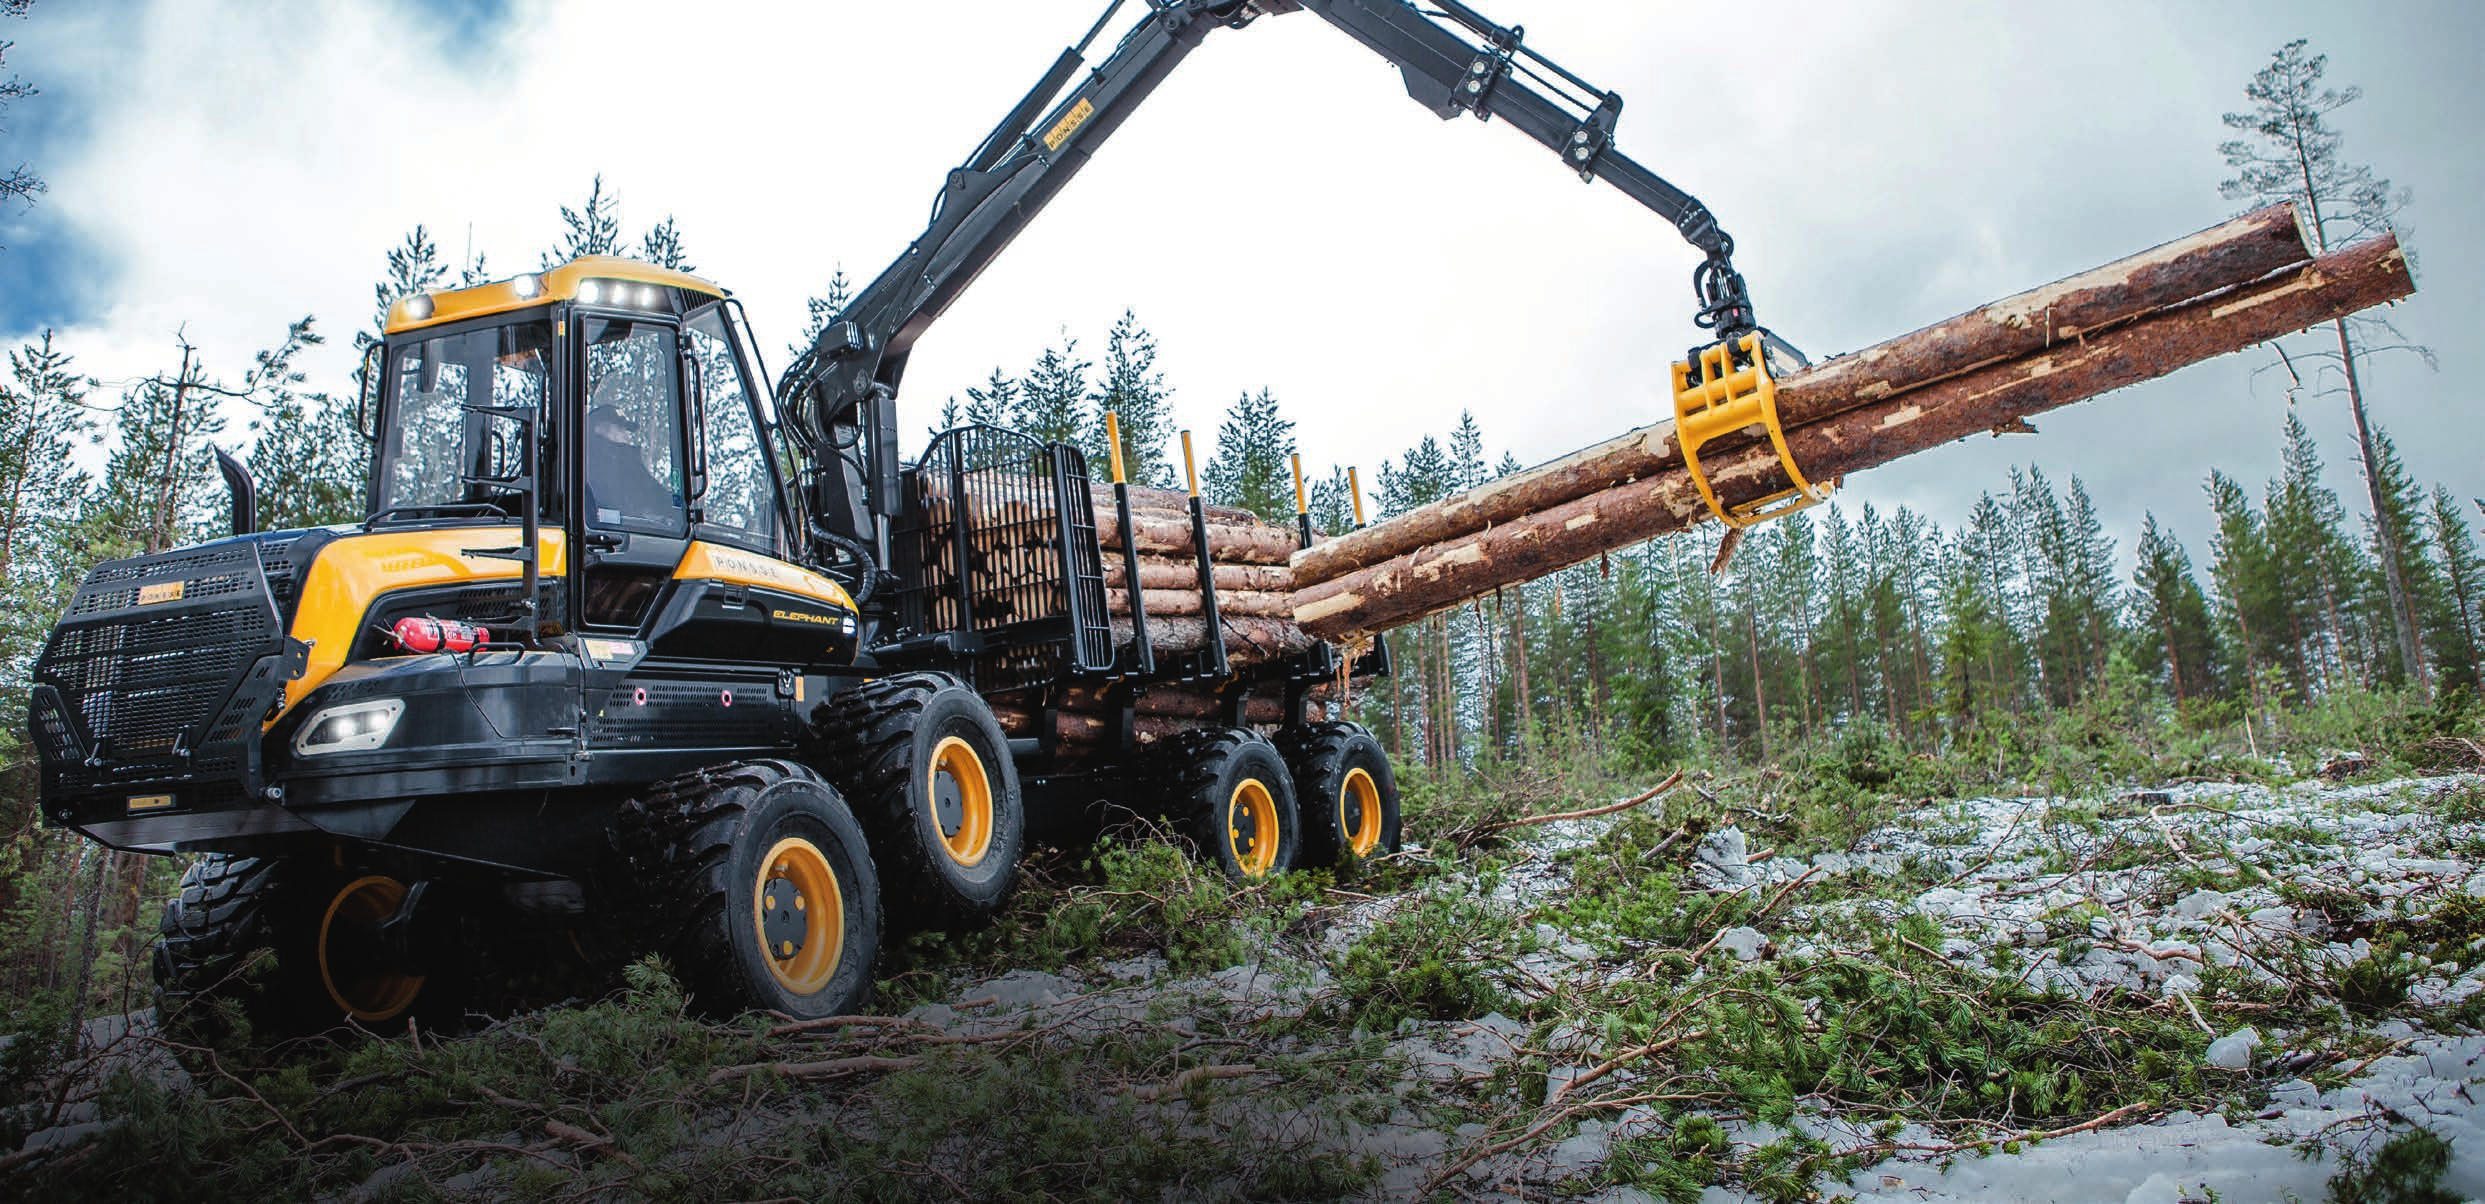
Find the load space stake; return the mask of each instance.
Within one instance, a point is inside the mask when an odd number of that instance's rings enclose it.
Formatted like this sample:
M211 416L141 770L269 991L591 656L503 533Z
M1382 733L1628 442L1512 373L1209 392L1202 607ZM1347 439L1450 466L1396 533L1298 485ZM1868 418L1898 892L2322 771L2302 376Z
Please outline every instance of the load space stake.
M1676 439L1692 481L1713 514L1730 527L1740 529L1785 516L1827 500L1835 483L1815 486L1807 480L1789 451L1776 406L1776 383L1768 370L1760 333L1756 332L1700 349L1693 360L1673 364ZM1792 488L1731 507L1722 505L1699 459L1699 449L1713 438L1757 426L1764 429Z

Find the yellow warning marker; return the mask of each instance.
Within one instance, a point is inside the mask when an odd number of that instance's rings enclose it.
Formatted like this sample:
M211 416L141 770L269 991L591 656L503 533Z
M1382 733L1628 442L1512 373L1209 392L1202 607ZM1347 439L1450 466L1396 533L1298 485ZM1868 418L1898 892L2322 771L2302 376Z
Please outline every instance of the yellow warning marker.
M1106 415L1107 436L1110 449L1111 482L1118 485L1126 482L1124 461L1119 432L1117 412L1108 411Z

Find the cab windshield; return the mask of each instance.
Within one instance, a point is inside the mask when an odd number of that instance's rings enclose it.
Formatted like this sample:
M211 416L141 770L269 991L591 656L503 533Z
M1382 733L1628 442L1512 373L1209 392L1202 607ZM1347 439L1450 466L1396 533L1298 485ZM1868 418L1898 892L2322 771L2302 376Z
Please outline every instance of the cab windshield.
M402 344L390 351L387 370L393 404L387 407L378 446L377 512L397 517L446 516L462 514L515 516L519 511L517 490L503 483L519 474L523 437L519 421L490 411L504 407L532 407L541 415L550 390L554 343L549 320L532 320L464 330ZM551 513L553 473L541 472L546 514ZM548 445L540 461L552 464Z

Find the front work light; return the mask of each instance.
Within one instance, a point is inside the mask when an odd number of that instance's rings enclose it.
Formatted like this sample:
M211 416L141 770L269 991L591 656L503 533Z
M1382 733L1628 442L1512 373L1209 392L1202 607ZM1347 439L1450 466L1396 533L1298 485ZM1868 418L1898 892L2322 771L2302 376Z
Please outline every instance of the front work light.
M533 299L543 293L543 282L541 276L532 273L519 275L512 280L513 293L520 299Z
M404 711L404 701L392 698L338 705L323 709L304 724L294 742L295 754L306 757L338 752L376 749L384 744Z
M415 294L404 299L403 303L404 311L408 319L418 322L428 320L434 312L434 301L428 294Z

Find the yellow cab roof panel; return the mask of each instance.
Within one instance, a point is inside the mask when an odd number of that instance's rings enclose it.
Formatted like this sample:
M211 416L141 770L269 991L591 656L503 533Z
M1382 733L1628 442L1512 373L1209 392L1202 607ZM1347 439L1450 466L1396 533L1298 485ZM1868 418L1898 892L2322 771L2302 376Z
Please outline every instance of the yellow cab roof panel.
M430 315L416 320L408 310L409 297L392 303L385 331L391 334L575 298L580 284L588 279L608 279L675 287L718 297L729 295L723 287L700 277L619 256L585 255L543 272L526 274L541 280L541 290L531 295L520 295L517 278L427 294L433 305Z

